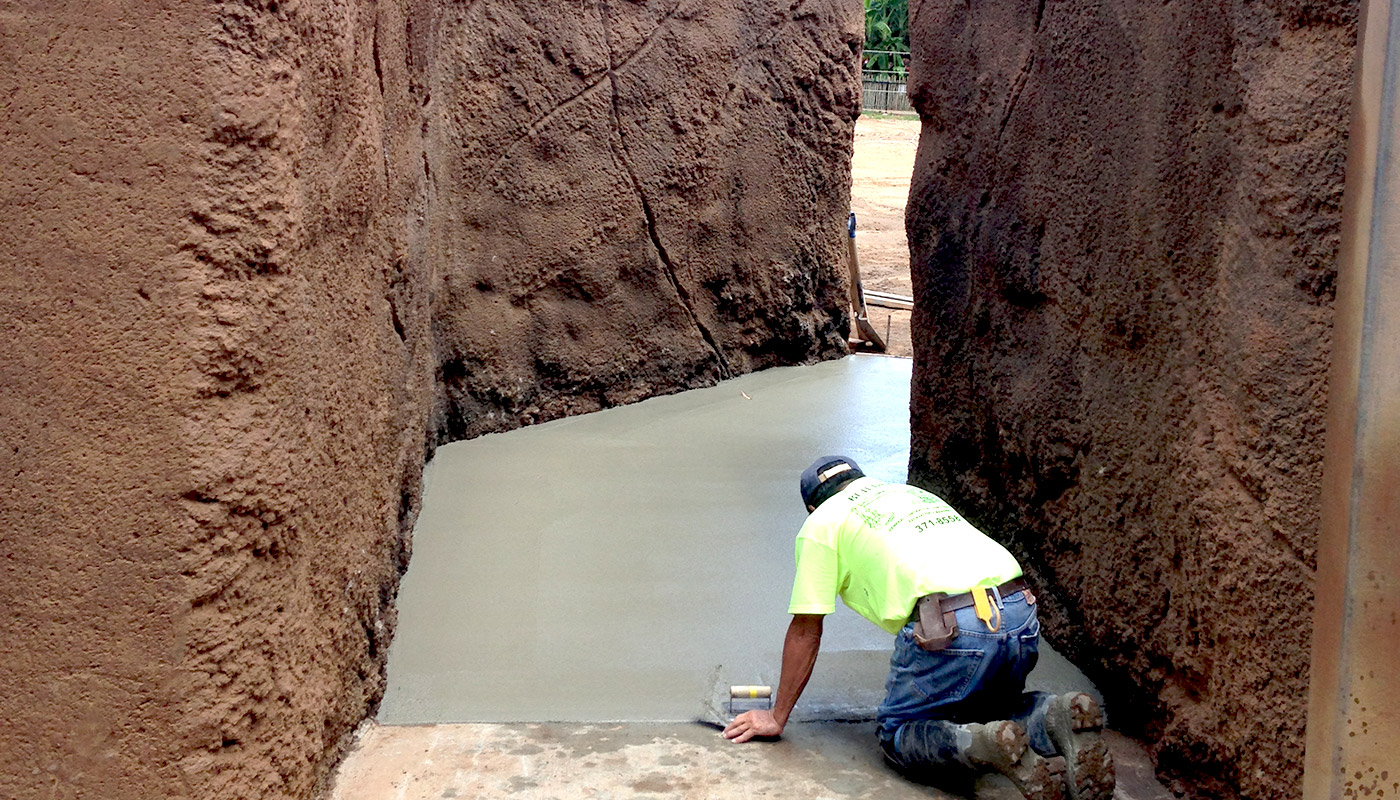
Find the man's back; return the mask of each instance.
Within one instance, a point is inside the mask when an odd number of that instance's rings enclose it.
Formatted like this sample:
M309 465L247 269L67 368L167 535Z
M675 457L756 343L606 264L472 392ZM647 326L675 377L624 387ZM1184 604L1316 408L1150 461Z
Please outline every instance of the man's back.
M837 593L850 608L890 632L896 634L908 619L917 598L935 592L959 593L977 586L991 588L1023 574L1009 551L977 530L940 498L915 487L860 477L819 506L807 519L796 541L797 572L789 614L825 614L833 611Z

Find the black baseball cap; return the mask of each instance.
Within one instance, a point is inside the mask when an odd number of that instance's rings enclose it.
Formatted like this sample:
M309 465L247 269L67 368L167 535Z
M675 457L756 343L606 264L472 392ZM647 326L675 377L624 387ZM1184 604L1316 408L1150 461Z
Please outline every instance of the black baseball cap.
M864 474L853 459L845 456L833 455L819 458L801 474L800 487L804 505L810 508L815 508L835 493L838 487L848 481L863 477Z

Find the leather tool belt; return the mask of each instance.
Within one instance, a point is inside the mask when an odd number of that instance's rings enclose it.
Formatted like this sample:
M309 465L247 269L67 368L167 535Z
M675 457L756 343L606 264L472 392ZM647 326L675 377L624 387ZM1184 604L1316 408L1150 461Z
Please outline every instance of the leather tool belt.
M931 652L936 652L947 648L959 632L955 612L960 609L979 605L977 595L981 594L985 603L987 590L973 590L955 595L938 592L923 596L916 603L912 617L914 621L913 638L921 648ZM1001 598L1020 592L1025 592L1028 602L1034 602L1034 597L1024 579L1018 577L1004 583L989 591ZM999 611L995 627L986 619L989 629L994 631L1000 627ZM983 610L979 607L979 619Z

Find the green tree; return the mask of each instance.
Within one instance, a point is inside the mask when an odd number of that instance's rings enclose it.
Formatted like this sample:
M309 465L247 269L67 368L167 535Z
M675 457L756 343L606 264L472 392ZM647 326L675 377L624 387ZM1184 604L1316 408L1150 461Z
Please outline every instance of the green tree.
M863 69L869 71L884 71L902 77L906 70L905 57L894 53L905 54L910 50L909 35L908 0L864 0L865 40L865 52Z

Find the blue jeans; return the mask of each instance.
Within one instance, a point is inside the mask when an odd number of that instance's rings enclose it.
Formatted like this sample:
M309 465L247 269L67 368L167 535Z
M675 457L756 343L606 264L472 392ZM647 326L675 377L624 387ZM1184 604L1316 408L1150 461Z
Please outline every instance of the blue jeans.
M911 622L898 633L886 686L886 698L878 709L879 737L886 756L900 770L920 773L932 767L970 766L960 752L969 739L964 731L961 746L958 741L962 723L1010 719L1019 723L1027 730L1032 748L1043 756L1056 754L1045 727L1045 713L1052 694L1024 691L1025 680L1038 659L1039 622L1035 605L1027 603L1022 592L1003 598L1000 629L991 633L970 606L955 612L960 633L945 651L927 652L914 643Z

